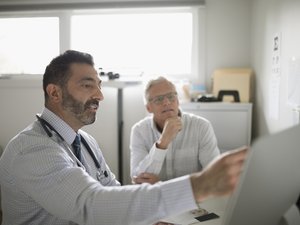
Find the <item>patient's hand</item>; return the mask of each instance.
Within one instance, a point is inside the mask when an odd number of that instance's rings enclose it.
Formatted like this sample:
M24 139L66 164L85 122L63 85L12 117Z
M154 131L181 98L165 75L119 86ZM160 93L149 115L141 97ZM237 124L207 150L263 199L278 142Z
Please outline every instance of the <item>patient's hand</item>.
M138 184L147 183L153 184L159 181L159 177L156 175L151 173L147 173L145 172L143 173L142 173L137 176L133 177L132 181L133 181L134 184Z

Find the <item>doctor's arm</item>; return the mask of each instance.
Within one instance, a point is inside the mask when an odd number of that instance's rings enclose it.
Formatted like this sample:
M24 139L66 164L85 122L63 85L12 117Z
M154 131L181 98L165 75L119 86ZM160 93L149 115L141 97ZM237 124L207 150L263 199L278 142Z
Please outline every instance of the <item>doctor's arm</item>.
M82 224L90 225L95 224L152 224L171 215L177 214L196 208L195 200L199 202L212 195L221 196L232 192L236 184L246 152L245 150L227 153L212 163L205 169L201 172L162 182L152 185L145 184L139 185L132 185L120 187L105 187L87 174L84 170L79 167L74 166L63 150L59 151L56 146L50 144L46 146L36 148L32 148L16 156L12 164L14 167L14 175L16 184L28 197L56 217Z
M195 173L191 175L191 180L193 191L195 198L196 202L201 202L207 198L211 196L223 196L231 194L234 190L238 183L240 175L242 171L245 159L247 155L248 149L247 147L242 147L237 149L225 152L216 158L199 173Z
M16 185L33 201L42 207L51 214L59 218L74 222L80 224L92 225L93 224L152 224L171 214L182 212L182 205L188 209L195 208L194 198L191 189L191 185L189 176L168 182L155 185L132 185L120 187L110 187L102 186L99 182L92 178L81 168L73 165L63 151L59 152L53 145L48 145L41 149L27 151L26 153L16 156L13 164L16 165L14 172L14 177L16 177Z

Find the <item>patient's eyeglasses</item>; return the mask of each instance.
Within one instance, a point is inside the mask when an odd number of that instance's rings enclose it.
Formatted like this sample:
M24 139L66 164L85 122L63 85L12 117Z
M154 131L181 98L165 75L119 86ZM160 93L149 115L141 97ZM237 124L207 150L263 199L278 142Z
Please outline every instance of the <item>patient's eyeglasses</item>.
M160 95L149 99L149 102L152 102L156 104L156 105L160 105L163 104L165 98L169 99L168 100L168 101L173 102L176 100L177 96L177 92L171 92L169 93L168 93L164 95Z

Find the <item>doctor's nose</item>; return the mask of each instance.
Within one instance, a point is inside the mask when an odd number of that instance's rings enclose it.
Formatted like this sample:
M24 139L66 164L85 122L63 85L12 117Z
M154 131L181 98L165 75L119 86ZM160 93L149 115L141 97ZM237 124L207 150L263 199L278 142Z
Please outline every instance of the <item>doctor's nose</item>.
M101 88L102 87L98 87L96 92L93 97L95 99L99 100L100 101L104 100L104 96L102 91Z

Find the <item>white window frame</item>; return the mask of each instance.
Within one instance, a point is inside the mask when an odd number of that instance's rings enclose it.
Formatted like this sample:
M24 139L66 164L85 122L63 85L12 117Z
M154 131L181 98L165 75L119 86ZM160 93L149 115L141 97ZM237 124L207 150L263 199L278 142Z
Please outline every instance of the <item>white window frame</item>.
M191 7L193 15L193 31L192 38L193 36L192 58L191 73L189 76L179 77L173 77L180 79L187 79L191 81L196 81L201 83L205 83L206 71L205 64L206 66L206 61L205 51L206 53L205 45L206 19L205 10L205 6L195 6ZM71 16L73 15L93 13L97 12L106 13L111 13L113 9L103 9L99 10L55 10L41 11L30 11L18 12L16 17L16 13L10 12L0 12L0 17L5 18L35 17L49 17L53 16L59 18L59 49L61 53L71 48L71 42L70 44L71 34ZM182 10L182 7L172 7L168 10ZM156 6L155 10L166 10L165 6L161 8L157 7ZM131 9L121 9L124 10L137 10L137 8L133 8ZM151 10L151 8L145 8L142 10ZM118 11L115 8L114 11Z

